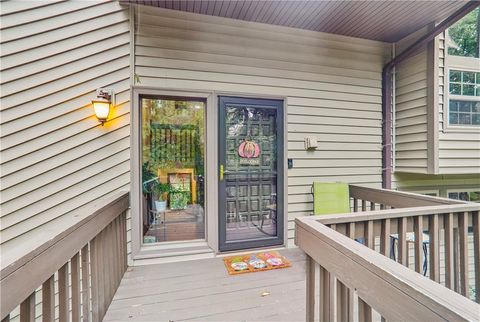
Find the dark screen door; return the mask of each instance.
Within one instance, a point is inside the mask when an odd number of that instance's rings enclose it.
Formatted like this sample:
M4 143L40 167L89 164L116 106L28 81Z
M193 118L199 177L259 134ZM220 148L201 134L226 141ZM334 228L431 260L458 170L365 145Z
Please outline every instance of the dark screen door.
M278 245L283 244L283 111L283 101L277 100L256 99L220 96L219 101L219 241L219 247L221 251Z

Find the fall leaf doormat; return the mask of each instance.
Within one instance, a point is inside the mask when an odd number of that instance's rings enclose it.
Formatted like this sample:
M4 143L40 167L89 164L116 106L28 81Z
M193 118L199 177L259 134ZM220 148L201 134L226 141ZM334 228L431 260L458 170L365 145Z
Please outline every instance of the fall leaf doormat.
M253 272L262 271L291 267L291 262L283 256L275 251L271 251L267 252L262 252L253 254L239 255L227 257L224 258L224 263L226 267L229 274L234 275Z

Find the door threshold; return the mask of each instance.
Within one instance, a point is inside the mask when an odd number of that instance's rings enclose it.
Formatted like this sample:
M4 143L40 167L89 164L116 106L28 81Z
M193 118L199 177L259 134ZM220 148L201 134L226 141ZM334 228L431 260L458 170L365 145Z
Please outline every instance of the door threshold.
M172 243L143 246L138 254L133 257L134 266L172 262L192 260L196 259L211 258L215 257L215 253L208 245L205 241L192 241L190 242Z

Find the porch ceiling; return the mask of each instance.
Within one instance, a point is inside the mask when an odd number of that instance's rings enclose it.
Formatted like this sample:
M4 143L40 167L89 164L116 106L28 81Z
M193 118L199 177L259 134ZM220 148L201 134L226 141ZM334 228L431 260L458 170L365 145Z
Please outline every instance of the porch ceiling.
M202 0L192 1L164 1L126 0L122 3L133 3L196 13L291 27L297 28L389 42L395 42L432 22L440 22L465 4L469 0L421 1L267 1L233 1L229 0L207 1Z

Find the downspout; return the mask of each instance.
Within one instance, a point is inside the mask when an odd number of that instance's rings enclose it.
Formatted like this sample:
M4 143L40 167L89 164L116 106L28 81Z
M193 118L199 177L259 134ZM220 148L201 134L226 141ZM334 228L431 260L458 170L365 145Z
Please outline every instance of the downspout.
M392 112L392 73L395 66L422 50L425 46L437 36L474 9L480 6L480 1L471 0L466 4L439 24L425 35L420 38L413 44L385 65L382 71L382 156L382 187L385 189L391 189L392 175L392 121L393 117Z

